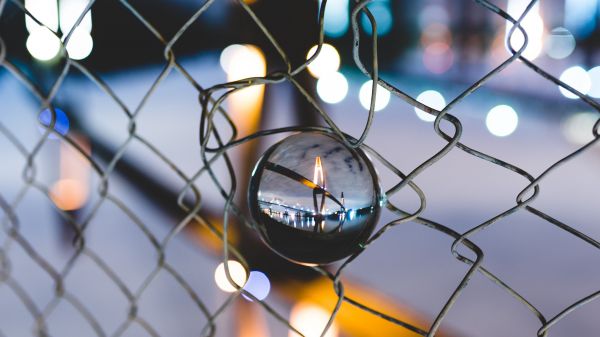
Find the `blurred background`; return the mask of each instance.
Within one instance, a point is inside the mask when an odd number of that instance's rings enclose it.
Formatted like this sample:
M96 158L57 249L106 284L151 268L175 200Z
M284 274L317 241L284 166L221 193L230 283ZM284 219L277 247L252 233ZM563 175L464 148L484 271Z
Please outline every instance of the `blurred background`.
M204 172L199 141L201 107L197 85L204 88L230 81L286 70L284 61L245 9L236 1L216 0L187 27L171 47L180 69L167 68L163 44L150 27L168 42L205 2L188 0L96 1L78 25L77 20L88 4L86 0L27 0L0 2L0 37L3 42L0 73L0 195L10 207L3 207L0 240L0 336L59 336L198 336L207 322L203 309L213 314L226 302L225 310L216 318L216 336L297 336L258 304L232 293L223 271L222 243L202 221L189 219L176 200L190 178L201 193L200 217L221 229L225 200L211 178ZM430 0L412 1L375 0L367 6L377 21L379 76L432 108L441 109L461 92L510 56L506 39L511 24L473 1ZM533 176L593 139L592 128L599 116L588 104L515 61L450 111L463 123L462 143L523 168ZM347 267L342 277L349 297L427 330L469 268L450 254L451 237L414 223L405 223L390 230ZM598 290L600 282L600 255L595 247L522 210L471 238L486 253L483 265L532 303L547 318L552 318L574 302ZM600 2L596 0L550 0L537 3L523 22L529 42L523 56L592 99L600 98ZM529 182L516 174L455 149L414 179L427 195L426 217L462 233L515 205L515 197ZM231 244L245 256L249 270L230 262L231 273L307 337L319 336L336 302L333 285L309 268L294 265L270 252L252 231L234 218L229 231ZM325 44L312 65L295 77L345 133L359 137L367 118L372 83L355 65L352 52L351 0L328 0L324 22ZM441 336L535 336L542 324L522 303L477 272L442 324ZM549 175L540 186L540 194L532 205L593 238L599 239L600 148L593 146ZM433 117L378 88L374 122L366 143L407 174L447 144L433 131ZM289 81L246 89L227 98L224 105L238 129L238 137L274 127L326 125L323 119ZM280 45L295 68L314 53L319 36L317 0L244 0ZM345 303L326 337L418 336L414 333ZM251 169L264 150L287 135L267 136L228 151L237 177L236 204L247 214L245 195ZM598 337L600 301L584 305L551 328L549 336ZM358 15L361 61L370 66L372 28L364 14ZM416 211L419 199L407 188L391 200L407 211ZM516 18L527 7L527 0L492 1ZM398 178L374 159L384 191L398 183ZM211 167L228 189L231 183L222 158ZM67 58L60 41L72 30L66 49L74 64L64 73ZM79 250L73 225L83 226L84 252ZM35 90L50 96L56 117L35 94ZM524 37L516 33L509 42L518 50ZM231 133L224 118L216 117L216 127ZM107 172L109 199L104 196L102 172ZM383 212L379 227L397 217ZM39 21L26 18L23 7Z

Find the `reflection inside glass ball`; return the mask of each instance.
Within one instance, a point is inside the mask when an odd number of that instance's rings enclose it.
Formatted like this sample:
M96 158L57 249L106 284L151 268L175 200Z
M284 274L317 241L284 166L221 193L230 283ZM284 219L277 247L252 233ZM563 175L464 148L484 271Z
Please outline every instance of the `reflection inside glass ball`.
M348 256L359 250L374 228L378 219L382 202L382 197L376 173L369 159L362 150L350 148L333 136L322 132L309 132L293 135L269 148L255 167L250 184L249 193L249 201L250 209L262 239L277 253L295 262L307 265L314 265L330 263Z

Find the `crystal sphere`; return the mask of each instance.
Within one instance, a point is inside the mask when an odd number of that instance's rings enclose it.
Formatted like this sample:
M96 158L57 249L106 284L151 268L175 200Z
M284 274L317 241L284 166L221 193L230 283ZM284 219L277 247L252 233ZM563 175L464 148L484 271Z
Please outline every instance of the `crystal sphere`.
M249 207L257 229L264 242L275 252L291 261L305 265L317 265L326 264L345 258L360 250L376 226L384 200L375 170L369 158L361 149L353 149L347 146L334 135L322 132L305 132L292 135L279 142L268 149L255 166L250 182L248 199Z

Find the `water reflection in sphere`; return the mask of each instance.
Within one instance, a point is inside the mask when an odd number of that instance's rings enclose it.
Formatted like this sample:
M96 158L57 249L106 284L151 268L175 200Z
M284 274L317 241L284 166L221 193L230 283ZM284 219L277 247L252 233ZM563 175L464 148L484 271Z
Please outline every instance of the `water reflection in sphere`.
M330 263L346 257L358 251L372 232L378 220L383 200L376 173L369 159L361 149L351 149L333 135L321 132L306 132L290 136L269 148L256 165L249 186L249 206L261 237L270 248L287 259L306 265L317 265Z

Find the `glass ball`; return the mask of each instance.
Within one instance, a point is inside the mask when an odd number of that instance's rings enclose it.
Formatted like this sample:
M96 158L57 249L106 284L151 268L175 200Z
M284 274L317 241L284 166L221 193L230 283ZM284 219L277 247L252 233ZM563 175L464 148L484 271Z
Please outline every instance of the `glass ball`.
M331 263L347 257L360 250L376 226L384 200L375 170L369 158L361 149L353 149L347 146L334 135L322 132L305 132L292 135L269 148L257 163L253 171L249 187L249 207L257 229L264 242L278 254L296 263L313 266Z

